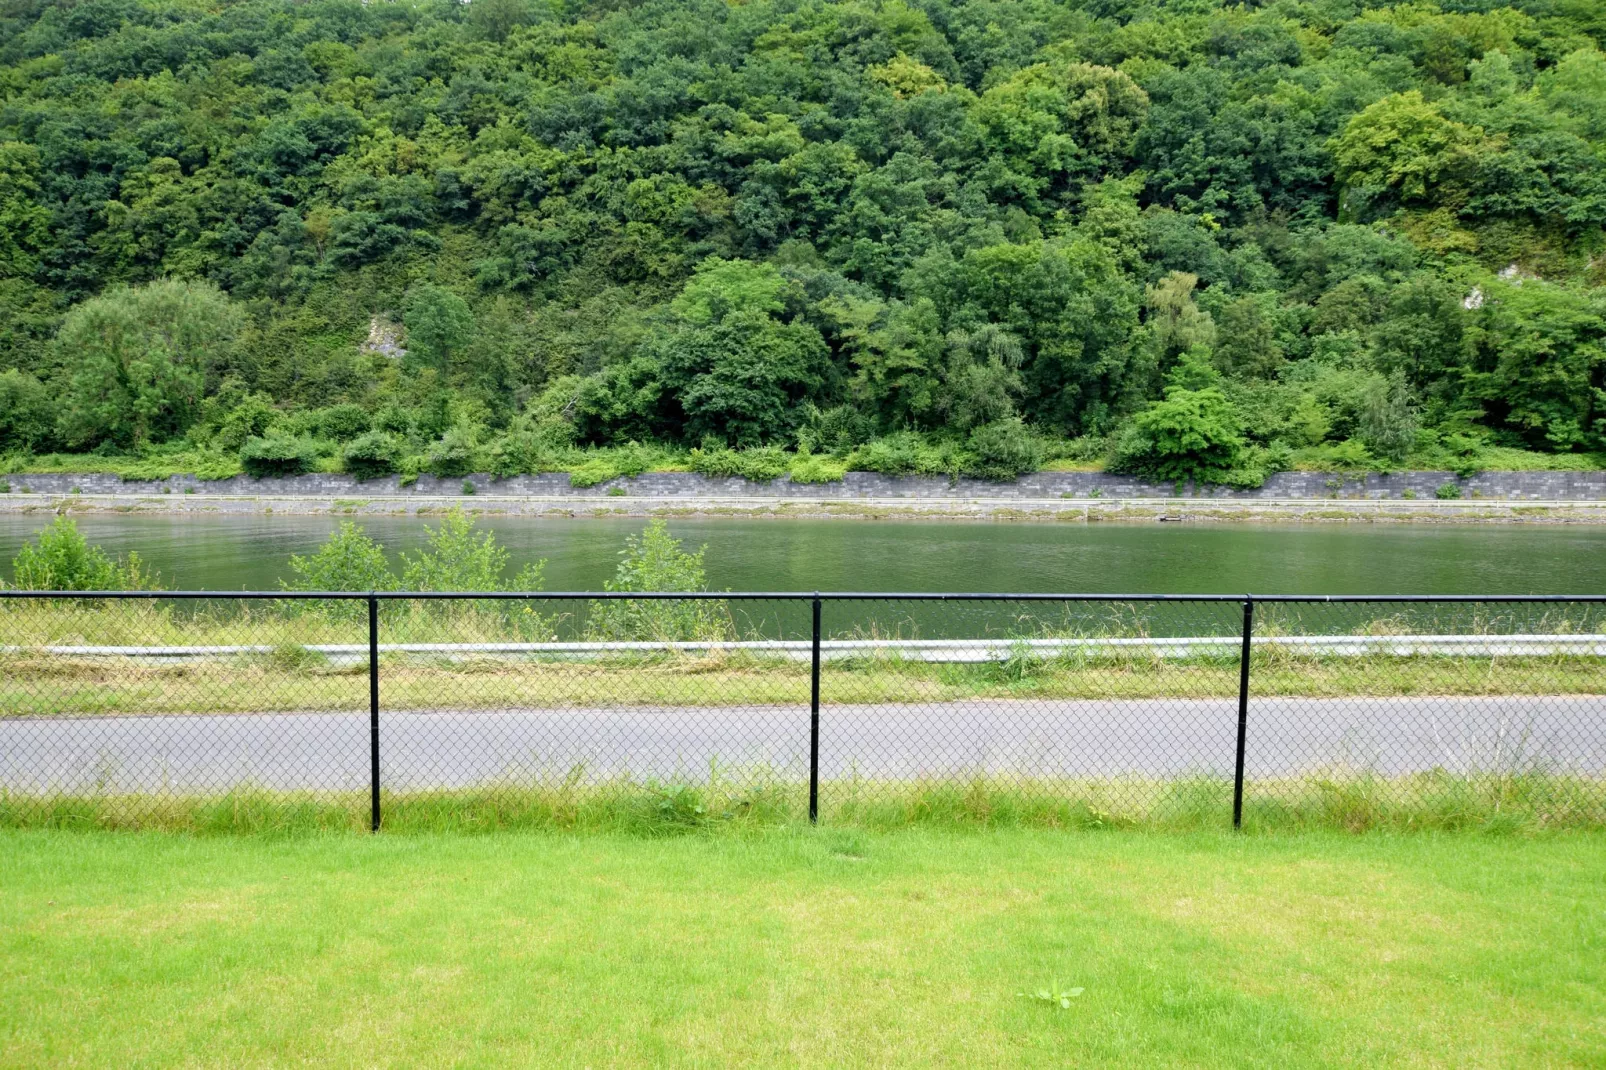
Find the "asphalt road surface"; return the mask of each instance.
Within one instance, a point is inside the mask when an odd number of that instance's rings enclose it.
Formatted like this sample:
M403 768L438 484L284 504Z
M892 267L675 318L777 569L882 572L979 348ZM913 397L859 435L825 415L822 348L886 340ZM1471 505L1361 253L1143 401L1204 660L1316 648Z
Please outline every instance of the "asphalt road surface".
M824 707L821 715L821 776L890 779L983 773L1040 776L1174 776L1193 773L1232 774L1237 717L1235 699L1105 701L1003 700ZM704 779L713 764L733 772L767 765L786 778L805 776L809 741L809 711L792 707L457 710L383 713L380 734L383 783L391 789L441 788L561 776L582 765L587 779L618 776ZM209 791L241 786L280 789L362 789L369 784L369 719L365 711L231 715L129 716L0 720L0 786L27 791ZM1295 774L1342 764L1392 774L1440 767L1453 772L1528 767L1606 775L1606 696L1487 698L1256 699L1250 704L1246 766L1250 778Z

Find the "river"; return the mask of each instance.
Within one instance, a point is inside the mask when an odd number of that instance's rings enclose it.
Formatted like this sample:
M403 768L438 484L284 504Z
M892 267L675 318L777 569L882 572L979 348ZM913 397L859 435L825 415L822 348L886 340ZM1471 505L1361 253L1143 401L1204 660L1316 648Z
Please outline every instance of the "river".
M1590 594L1606 592L1606 526L1572 525L1025 523L974 521L689 518L670 520L671 530L691 548L705 546L708 581L716 589L748 590L993 591L1372 594ZM313 551L340 520L329 516L90 515L76 521L89 539L113 554L137 551L167 587L193 589L276 589L289 574L288 556ZM611 576L626 535L641 530L643 519L488 517L478 521L508 547L513 566L545 558L547 590L596 590ZM370 516L359 521L392 552L420 547L428 519ZM0 571L9 576L11 556L50 516L0 514Z

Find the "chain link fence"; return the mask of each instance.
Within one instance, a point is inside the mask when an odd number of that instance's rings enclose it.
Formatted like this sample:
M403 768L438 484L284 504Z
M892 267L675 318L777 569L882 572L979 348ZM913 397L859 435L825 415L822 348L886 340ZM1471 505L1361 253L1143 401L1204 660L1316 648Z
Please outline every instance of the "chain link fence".
M1571 825L1606 823L1606 599L790 594L289 594L0 592L0 825L467 827L614 825L660 829L734 818L896 824L925 819L1049 824L1446 825L1516 821Z

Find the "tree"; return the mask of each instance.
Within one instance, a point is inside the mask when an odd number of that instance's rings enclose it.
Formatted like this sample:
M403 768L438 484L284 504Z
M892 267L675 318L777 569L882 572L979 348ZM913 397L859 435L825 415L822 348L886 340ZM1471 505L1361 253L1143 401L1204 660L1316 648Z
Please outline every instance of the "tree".
M1418 422L1412 392L1403 375L1397 373L1390 378L1374 377L1366 388L1361 416L1361 440L1373 454L1390 462L1402 462L1415 444Z
M68 313L55 339L57 351L68 372L63 419L64 435L72 445L90 446L103 442L132 447L182 434L199 415L208 368L222 359L223 352L239 330L242 318L228 298L209 282L161 280L142 287L115 289L79 304Z
M1378 100L1351 119L1342 134L1331 143L1340 185L1363 196L1390 194L1407 204L1433 200L1454 203L1465 196L1465 184L1477 162L1477 150L1483 131L1448 119L1437 104L1426 100L1421 92L1414 89Z
M50 388L29 373L11 369L0 373L0 450L36 450L49 443L54 437L58 414L56 399Z
M1206 350L1196 349L1185 354L1172 375L1163 400L1156 401L1134 416L1118 442L1112 469L1164 480L1190 480L1207 483L1225 482L1242 460L1244 448L1241 419L1232 403L1218 386L1219 376L1212 367Z
M705 262L671 305L678 326L655 349L665 385L685 412L684 438L695 443L713 437L736 446L760 445L788 438L803 417L802 402L822 384L830 352L816 328L800 320L781 320L783 279L773 266L715 259Z
M451 371L453 357L473 339L474 317L467 303L452 290L430 283L422 283L412 288L408 293L403 322L407 332L408 362L434 368L445 375Z

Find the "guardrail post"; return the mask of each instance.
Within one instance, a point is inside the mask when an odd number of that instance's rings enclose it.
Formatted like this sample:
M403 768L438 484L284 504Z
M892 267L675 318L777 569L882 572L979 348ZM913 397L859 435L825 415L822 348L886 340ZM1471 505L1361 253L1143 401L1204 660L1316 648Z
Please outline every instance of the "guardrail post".
M1252 595L1246 595L1243 605L1242 640L1240 659L1240 669L1233 805L1233 829L1241 830L1244 784L1248 698L1250 674L1251 643L1254 603Z
M809 820L811 824L818 824L820 701L822 602L817 591L812 598L811 705L809 779Z
M381 822L380 777L378 633L378 600L371 592L367 598L369 653L370 740L371 805L371 832L378 832Z

